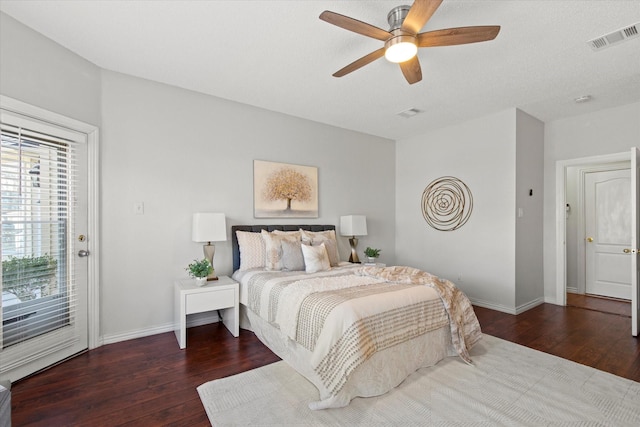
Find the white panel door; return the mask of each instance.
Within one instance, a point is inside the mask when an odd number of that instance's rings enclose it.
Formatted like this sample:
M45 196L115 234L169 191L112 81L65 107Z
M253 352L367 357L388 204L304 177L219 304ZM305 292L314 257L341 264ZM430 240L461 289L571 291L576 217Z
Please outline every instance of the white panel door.
M586 241L586 293L631 300L631 258L623 251L631 246L631 222L632 215L630 202L631 198L631 175L628 169L597 172L590 172L585 175L585 209Z

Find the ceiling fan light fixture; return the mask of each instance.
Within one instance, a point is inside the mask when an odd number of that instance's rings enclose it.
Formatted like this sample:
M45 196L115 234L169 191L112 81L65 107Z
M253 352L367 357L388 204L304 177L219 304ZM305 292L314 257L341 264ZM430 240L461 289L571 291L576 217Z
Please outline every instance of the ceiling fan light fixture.
M390 39L385 43L385 58L389 61L395 63L401 63L409 60L414 57L417 53L418 48L415 42L415 36L402 35L401 36L397 36Z
M320 14L319 19L349 31L384 42L384 46L377 49L361 57L334 73L333 77L342 77L367 65L385 56L388 61L399 64L399 68L409 84L413 84L422 80L422 72L419 59L416 55L418 48L460 45L487 41L495 39L500 30L500 26L494 25L460 27L420 32L444 0L414 0L412 6L404 5L393 8L387 15L387 20L390 26L388 31L362 21L350 17L326 10Z

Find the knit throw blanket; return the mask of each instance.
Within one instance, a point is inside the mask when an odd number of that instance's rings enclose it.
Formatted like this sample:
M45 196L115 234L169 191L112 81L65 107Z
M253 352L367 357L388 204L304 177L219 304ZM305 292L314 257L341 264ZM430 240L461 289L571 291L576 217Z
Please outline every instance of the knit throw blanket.
M408 284L423 285L433 288L438 293L449 316L452 340L452 344L462 359L469 364L473 364L468 351L482 338L480 326L471 304L466 295L451 282L415 268L404 266L395 266L391 267L364 267L356 271L357 275L381 278L389 282Z

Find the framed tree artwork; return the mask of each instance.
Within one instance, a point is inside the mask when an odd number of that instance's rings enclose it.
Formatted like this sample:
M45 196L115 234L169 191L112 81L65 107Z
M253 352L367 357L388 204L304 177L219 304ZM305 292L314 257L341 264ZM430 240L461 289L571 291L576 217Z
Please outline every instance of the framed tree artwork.
M316 167L266 161L254 160L254 218L318 218L318 172Z

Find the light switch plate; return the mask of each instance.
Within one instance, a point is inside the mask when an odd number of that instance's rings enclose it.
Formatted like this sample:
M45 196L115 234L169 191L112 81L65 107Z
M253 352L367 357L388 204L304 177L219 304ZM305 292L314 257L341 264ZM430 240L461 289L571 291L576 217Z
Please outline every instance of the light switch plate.
M134 209L134 214L139 215L143 215L144 213L144 203L142 202L136 202L137 203L134 203L133 211Z

